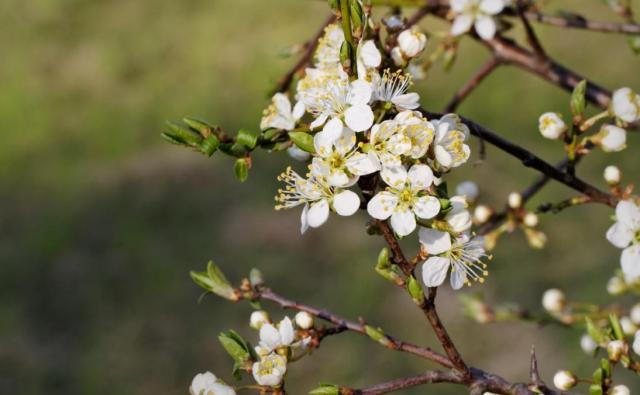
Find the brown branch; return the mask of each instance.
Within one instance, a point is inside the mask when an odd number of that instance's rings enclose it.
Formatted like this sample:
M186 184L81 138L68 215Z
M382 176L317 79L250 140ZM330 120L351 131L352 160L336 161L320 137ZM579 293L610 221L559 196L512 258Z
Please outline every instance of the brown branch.
M625 23L621 24L617 23L601 21L594 21L579 17L568 17L552 16L537 12L526 12L525 14L528 19L544 24L551 25L557 27L582 29L601 32L628 34L640 34L640 25L633 23Z
M383 394L391 392L424 384L437 383L441 383L445 382L450 383L464 383L459 376L452 372L446 372L434 370L432 371L428 371L420 375L411 376L393 380L362 389L342 389L342 394L365 395L374 395Z
M518 15L523 24L529 44L537 56L542 59L546 59L547 57L546 53L527 17L524 11L526 6L524 3L524 1L518 0L516 7Z
M494 57L492 57L471 77L469 81L459 89L445 107L443 112L447 113L454 112L457 108L480 83L499 66L500 62Z

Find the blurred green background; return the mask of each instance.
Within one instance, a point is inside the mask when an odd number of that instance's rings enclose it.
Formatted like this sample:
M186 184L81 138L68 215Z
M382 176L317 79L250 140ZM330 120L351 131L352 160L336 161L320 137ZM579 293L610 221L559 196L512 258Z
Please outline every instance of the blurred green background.
M4 54L0 67L0 123L3 127L0 165L0 394L185 394L194 374L208 369L231 382L231 362L215 339L219 332L233 327L252 340L257 335L246 326L251 308L208 297L198 304L199 290L189 279L188 270L202 268L211 257L235 280L248 273L251 267L260 267L271 287L300 301L323 306L352 319L361 316L392 333L418 343L438 347L421 316L403 294L379 278L372 269L383 240L364 234L364 214L347 219L333 216L323 228L299 235L299 211L273 212L275 177L288 163L286 155L257 154L249 180L243 185L233 180L232 161L223 156L207 158L164 143L159 136L164 120L193 116L205 118L232 132L242 127L257 129L262 108L268 103L266 93L294 60L278 57L279 52L310 37L328 13L324 2L308 0L93 0L5 0L0 3L0 44ZM520 233L508 236L495 252L488 283L467 292L482 291L490 301L515 301L539 311L541 293L548 287L561 287L572 300L606 302L605 282L618 266L618 251L603 239L612 210L589 205L541 219L549 238L547 250L531 251ZM579 331L522 324L476 325L462 316L457 298L446 286L440 294L440 312L467 360L513 380L526 380L529 347L535 343L545 380L560 368L571 368L586 377L596 366L578 347ZM568 94L517 69L502 66L459 110L554 162L562 156L562 148L540 137L536 130L538 114L550 110L567 113ZM385 350L356 335L345 334L325 341L315 355L291 366L288 386L292 394L304 393L322 381L362 387L431 367L415 357ZM640 57L631 55L624 37L540 27L539 32L550 54L610 89L625 85L640 89ZM472 178L481 185L483 202L501 206L508 192L524 188L536 174L489 146L486 161L479 163L475 144L473 161L450 177L455 181ZM416 86L427 108L438 110L487 57L485 49L465 38L458 62L449 74L436 67ZM626 152L608 155L595 151L578 171L584 178L604 188L601 176L605 164L618 163L631 183L640 164L638 134L631 134ZM571 7L599 19L615 19L599 0L552 1L548 11ZM556 184L534 199L533 205L570 196L572 192ZM441 385L401 393L463 394L463 388ZM427 18L422 26L431 31L442 30L443 24ZM640 391L632 376L623 375L622 381ZM268 305L277 320L284 313Z

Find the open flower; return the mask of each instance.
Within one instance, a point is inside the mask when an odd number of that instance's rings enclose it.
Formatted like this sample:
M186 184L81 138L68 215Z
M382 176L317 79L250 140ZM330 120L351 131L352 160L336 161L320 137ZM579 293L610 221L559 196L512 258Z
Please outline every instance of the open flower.
M391 217L391 226L399 236L405 236L411 233L416 227L416 216L423 219L429 219L435 217L440 210L440 203L436 197L427 195L426 191L434 181L434 176L431 169L427 165L417 164L411 167L408 172L401 166L387 169L380 174L389 187L378 193L369 201L367 208L368 213L374 218L384 220Z
M476 32L483 40L488 40L494 37L496 30L496 23L492 16L499 14L503 9L505 5L503 0L451 0L451 9L456 15L452 25L451 33L456 36L466 33L474 26Z
M431 256L425 261L422 267L422 278L427 287L437 287L443 283L450 268L450 282L453 289L458 290L465 284L470 285L472 281L484 282L484 277L488 276L487 265L480 260L487 256L483 247L483 241L478 238L472 238L467 234L463 233L453 239L449 233L429 228L420 228L419 237L422 248Z
M404 30L397 37L399 54L400 54L403 60L409 60L419 55L425 48L427 41L427 37L415 26L410 29ZM401 65L404 62L400 62Z
M620 262L626 279L630 281L640 278L640 207L630 200L621 200L616 207L616 218L617 222L609 228L606 234L607 240L617 247L623 249Z
M412 78L410 74L405 74L400 70L392 72L388 69L385 69L382 76L372 82L374 86L372 97L374 101L379 101L393 104L398 110L412 110L418 108L420 97L416 92L406 93L412 82Z
M459 233L464 232L470 229L472 225L472 218L471 213L467 210L468 204L464 196L455 196L448 199L452 207L450 211L446 214L445 219L452 231Z
M435 132L434 149L436 162L445 169L453 168L461 165L467 161L471 152L469 146L464 143L469 134L469 130L467 126L462 123L457 115L453 114L446 114L439 120L430 122L435 126Z
M314 144L317 156L313 158L312 163L311 171L314 176L326 178L329 185L336 187L346 187L352 185L356 182L359 176L370 174L378 170L378 168L375 157L371 154L367 154L359 152L355 149L356 143L355 133L348 128L344 127L340 121L333 119L325 126L322 132L318 133L314 136ZM336 133L339 129L340 133Z
M286 358L275 353L271 353L262 357L259 361L255 362L252 367L252 373L255 380L259 385L272 387L277 386L281 383L284 376L287 370L287 362Z
M419 159L425 155L430 145L433 141L435 136L435 128L433 124L423 117L421 113L417 111L403 111L398 113L394 119L399 125L403 133L409 140L411 144L411 147L407 155L414 159Z
M382 59L381 53L376 46L374 40L365 40L359 48L357 59L357 71L359 79L370 80L368 77L370 72L374 72L377 73L376 69L380 66Z
M401 166L401 161L400 156L408 153L411 147L411 140L402 132L400 124L392 120L387 120L372 127L369 139L369 147L368 152L374 156L378 164L378 170L384 168Z
M321 69L326 68L332 68L340 66L340 49L345 39L342 27L339 24L335 23L327 26L324 30L324 35L318 40L318 44L314 56L314 66Z
M189 390L191 395L235 395L236 393L234 389L220 380L211 372L206 372L195 375Z
M264 323L260 328L260 347L270 352L280 347L286 347L292 344L295 336L295 334L292 322L288 317L286 317L278 323L277 327L270 323Z
M610 111L619 119L625 122L631 123L640 119L640 95L636 93L626 86L617 90L613 93L610 107Z
M334 188L328 185L324 178L317 178L312 176L306 179L299 175L289 167L277 178L286 183L285 188L279 190L275 200L279 203L275 206L277 210L290 208L304 204L304 208L301 215L301 233L303 233L310 227L319 227L328 219L330 208L342 216L349 216L355 213L358 209L360 205L360 200L357 194L349 190L342 190Z
M299 102L292 108L291 103L287 95L280 93L276 93L272 98L272 103L264 110L260 125L261 130L265 130L269 128L275 128L289 131L294 129L297 121L304 115L305 110L303 102Z

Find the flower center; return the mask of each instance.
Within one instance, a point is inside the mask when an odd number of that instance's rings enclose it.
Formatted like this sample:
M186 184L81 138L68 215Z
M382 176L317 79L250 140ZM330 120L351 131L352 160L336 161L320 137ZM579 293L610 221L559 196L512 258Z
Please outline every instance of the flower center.
M345 163L345 158L337 152L334 152L329 158L329 163L331 167L332 168L336 169L340 169L344 167Z
M412 190L408 187L406 187L398 194L399 202L398 207L404 210L412 206L415 199L415 195Z

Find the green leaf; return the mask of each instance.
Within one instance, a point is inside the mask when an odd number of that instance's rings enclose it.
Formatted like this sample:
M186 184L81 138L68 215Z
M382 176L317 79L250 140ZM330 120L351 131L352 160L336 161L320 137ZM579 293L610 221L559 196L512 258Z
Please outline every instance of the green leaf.
M262 274L260 270L256 268L252 268L250 271L249 276L250 283L253 287L258 286L263 284L264 282Z
M223 347L238 365L243 366L250 358L250 354L248 349L248 345L241 336L232 330L227 333L221 333L218 338Z
M219 141L216 135L212 134L211 134L200 143L200 148L201 152L208 156L211 156L217 149L219 145Z
M603 344L607 342L606 336L602 330L596 326L592 320L588 317L584 318L586 319L587 332L597 344Z
M574 117L582 118L585 108L586 104L585 95L587 84L586 80L581 80L575 87L572 94L570 104L571 110Z
M185 141L174 135L169 134L162 131L161 136L161 137L171 144L180 145L188 145Z
M602 385L593 384L589 387L589 394L592 395L603 395Z
M237 143L244 146L250 150L254 149L257 143L258 139L258 134L251 131L244 129L238 131L236 138Z
M388 248L384 247L380 252L377 259L377 263L376 268L386 268L390 266L389 263L389 252Z
M373 340L385 346L389 346L390 345L390 341L389 340L384 333L384 331L380 328L375 328L371 326L367 325L365 325L365 331L368 336Z
M198 132L202 136L207 136L211 134L216 127L208 124L204 121L193 118L186 117L188 118L183 118L183 122L189 126L192 129Z
M339 395L340 391L339 388L334 385L328 384L321 384L319 387L314 389L309 392L310 395Z
M199 145L203 138L203 137L199 134L170 121L167 121L166 123L170 131L165 134L172 137L176 140L182 140L186 145L197 146Z
M609 317L609 322L612 329L612 334L616 340L624 340L624 333L621 327L621 325L618 318L616 314L610 314Z
M236 296L233 288L219 268L210 260L207 266L207 272L201 272L191 271L190 273L191 277L196 284L208 291L229 300L237 300L237 296Z
M288 135L292 142L299 148L304 151L311 153L315 153L315 149L313 136L311 134L303 132L289 132Z
M234 168L234 173L236 177L240 182L245 182L248 177L249 166L247 158L240 158L235 161Z

